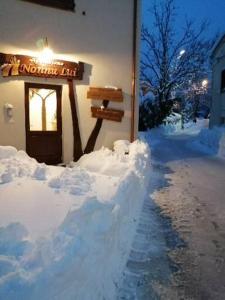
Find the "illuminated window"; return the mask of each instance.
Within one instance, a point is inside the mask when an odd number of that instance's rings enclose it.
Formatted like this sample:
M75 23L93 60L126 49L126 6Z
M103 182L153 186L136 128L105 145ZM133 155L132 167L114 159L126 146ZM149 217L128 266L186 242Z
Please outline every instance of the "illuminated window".
M225 92L225 70L223 70L221 74L221 92Z
M56 92L55 90L47 89L38 89L30 88L29 91L29 108L30 112L29 117L30 131L57 131L57 119L56 115L57 111L57 103Z
M75 9L75 4L74 0L21 0L23 1L30 2L46 6L58 8L66 10L69 10L74 11Z

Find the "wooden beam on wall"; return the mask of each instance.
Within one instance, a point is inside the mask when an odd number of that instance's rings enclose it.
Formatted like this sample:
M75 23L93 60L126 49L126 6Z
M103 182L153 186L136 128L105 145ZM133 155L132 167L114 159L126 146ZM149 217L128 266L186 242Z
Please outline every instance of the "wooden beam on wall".
M102 118L98 118L96 122L95 126L92 132L91 133L86 146L84 152L84 154L87 154L93 151L100 131L102 126L103 120ZM106 109L109 103L109 101L107 100L103 100L102 106L103 104L104 109Z
M138 7L138 0L133 0L133 54L132 73L132 87L131 106L131 124L130 141L133 142L135 138L135 116L136 110L135 112L136 100L136 85L137 75L136 77L137 69L137 31Z
M81 138L79 126L79 123L77 113L75 96L74 91L74 87L73 80L68 80L69 91L69 95L71 110L73 126L74 149L73 150L74 161L75 161L79 160L82 155L83 155Z

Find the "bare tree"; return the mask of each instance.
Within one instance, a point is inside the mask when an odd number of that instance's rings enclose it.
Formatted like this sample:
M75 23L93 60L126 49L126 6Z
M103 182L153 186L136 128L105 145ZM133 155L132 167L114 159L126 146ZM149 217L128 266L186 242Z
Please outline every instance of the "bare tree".
M214 41L205 39L205 34L207 27L207 22L202 22L197 30L194 22L186 20L180 34L177 30L175 22L176 13L176 9L174 5L174 0L166 0L158 4L154 4L151 11L154 21L150 29L144 26L142 28L142 33L143 49L141 64L141 80L157 97L160 106L169 99L172 91L184 88L189 84L193 84L193 81L205 77L209 69L209 54Z

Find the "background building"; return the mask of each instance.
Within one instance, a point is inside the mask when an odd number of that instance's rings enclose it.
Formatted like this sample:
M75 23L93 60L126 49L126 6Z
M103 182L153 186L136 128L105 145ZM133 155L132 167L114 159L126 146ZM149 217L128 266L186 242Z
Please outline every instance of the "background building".
M216 126L223 125L225 124L225 35L222 36L222 37L217 43L214 48L212 55L213 70L212 77L212 104L210 122L210 127Z

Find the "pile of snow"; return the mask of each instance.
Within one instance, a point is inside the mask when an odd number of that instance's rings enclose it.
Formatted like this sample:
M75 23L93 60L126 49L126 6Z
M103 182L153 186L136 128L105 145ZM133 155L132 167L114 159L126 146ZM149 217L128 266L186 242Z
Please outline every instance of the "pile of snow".
M198 138L195 144L204 151L217 155L222 158L225 158L225 127L215 127L211 129L208 129L205 128L200 131Z
M74 166L78 166L87 170L94 173L99 173L105 175L113 176L117 176L123 174L127 169L129 158L126 158L125 155L121 155L113 152L107 148L102 148L101 150L93 152L87 155L85 155L78 161L79 162L72 165Z
M91 177L87 171L77 167L78 168L66 168L59 176L54 178L50 181L49 182L49 186L58 190L61 189L61 190L70 192L71 194L78 195L82 195L86 193L91 189L91 184L93 181L92 177Z
M105 148L84 156L70 168L52 167L41 164L30 158L24 152L14 150L9 154L9 149L1 147L0 172L1 179L0 186L0 299L14 300L19 299L45 300L54 299L62 300L79 299L85 300L116 299L117 287L127 260L145 195L149 178L150 166L150 152L146 143L138 141L127 145L129 154L125 155L121 150L113 152ZM4 180L3 174L10 174L10 180Z
M200 151L205 152L209 152L209 150L205 144L204 146L199 137L203 131L207 134L209 130L208 127L209 120L207 119L198 119L196 123L192 122L186 123L184 129L181 129L181 127L176 127L173 125L163 125L145 132L139 132L139 136L140 140L144 141L150 145L152 147L154 147L166 138L182 138L182 136L190 136L191 138L191 142L189 142L187 146L196 148Z
M221 158L225 159L225 129L223 133L223 134L220 140L219 147L218 156Z
M164 123L165 125L172 124L176 124L180 122L181 122L181 115L177 113L173 112L171 114L164 119Z
M174 124L169 123L171 124L161 125L160 127L162 131L162 134L167 135L169 135L180 132L181 130L181 122L178 122Z
M113 147L115 152L119 153L120 154L128 154L129 152L129 144L130 144L128 140L116 140L118 141L114 142L114 146Z
M38 164L35 160L31 158L23 151L17 151L15 148L11 147L6 147L6 151L4 151L3 146L1 146L0 153L1 168L0 177L0 183L6 183L12 181L14 177L17 177L30 176L34 173L36 168Z
M17 153L17 149L11 146L0 146L0 159L8 158L16 154Z
M183 124L183 128L182 129L181 119L179 119L180 114L175 114L178 115L176 121L173 122L175 123L168 123L160 126L160 133L164 135L177 135L181 134L196 135L204 128L208 128L209 119L197 119L197 121L196 123L192 121L188 122Z
M180 131L182 126L181 121L181 115L177 113L173 112L171 114L164 119L163 123L160 127L161 130L163 134L168 135L175 133Z

